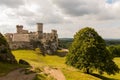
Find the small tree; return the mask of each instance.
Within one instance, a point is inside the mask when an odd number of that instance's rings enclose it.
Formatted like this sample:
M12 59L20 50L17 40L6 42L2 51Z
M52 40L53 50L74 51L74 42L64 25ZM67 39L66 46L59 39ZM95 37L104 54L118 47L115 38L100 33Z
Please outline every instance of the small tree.
M42 54L42 52L40 48L35 48L35 52L38 54Z
M117 57L119 57L119 55L120 57L119 52L115 46L109 46L107 47L110 53L112 58Z
M73 43L72 44L69 49L69 54L67 56L66 60L66 64L70 65L84 71L84 72L89 73L93 71L93 70L97 70L101 75L103 72L107 72L109 74L116 74L114 73L119 72L119 69L117 65L113 62L108 50L106 49L106 45L104 40L100 37L94 29L87 27L83 29L82 29L78 32L75 34Z

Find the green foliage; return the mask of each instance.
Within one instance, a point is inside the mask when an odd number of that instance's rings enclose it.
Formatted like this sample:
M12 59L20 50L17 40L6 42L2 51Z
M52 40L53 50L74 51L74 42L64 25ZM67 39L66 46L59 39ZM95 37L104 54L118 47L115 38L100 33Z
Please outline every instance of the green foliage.
M1 32L0 34L0 44L8 45L6 39L5 40L4 36L2 36Z
M117 57L120 57L120 45L116 45L115 47L116 47L118 52Z
M118 51L117 47L113 46L109 46L107 47L110 53L112 58L117 57L119 57L120 55L119 51Z
M74 40L70 48L69 49L69 54L67 56L66 60L66 64L73 66L79 69L85 71L83 72L89 73L93 71L93 70L97 70L101 75L104 71L105 72L108 74L114 74L119 72L119 69L117 65L113 62L108 50L107 51L105 42L97 33L94 29L87 27L85 28L84 28L77 32L74 36Z
M106 44L109 45L116 45L120 44L120 39L105 39Z
M0 32L0 53L7 53L11 50L9 50L9 46L6 40L2 34Z
M71 44L73 40L72 38L60 38L59 41L59 46L60 48L64 48L68 49Z

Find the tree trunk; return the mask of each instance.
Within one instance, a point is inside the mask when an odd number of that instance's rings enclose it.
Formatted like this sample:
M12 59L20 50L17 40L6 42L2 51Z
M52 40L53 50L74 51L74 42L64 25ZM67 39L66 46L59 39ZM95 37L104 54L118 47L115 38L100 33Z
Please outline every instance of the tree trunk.
M90 74L89 68L87 68L86 71L87 74Z

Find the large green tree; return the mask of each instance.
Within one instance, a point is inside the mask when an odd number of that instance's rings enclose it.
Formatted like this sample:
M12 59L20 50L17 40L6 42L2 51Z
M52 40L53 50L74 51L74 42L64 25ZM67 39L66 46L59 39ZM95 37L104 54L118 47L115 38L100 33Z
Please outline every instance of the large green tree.
M97 70L101 75L104 71L105 72L108 74L114 74L119 72L119 69L117 65L112 61L112 57L110 56L109 52L106 48L106 46L105 42L98 34L94 29L87 27L85 28L84 28L77 32L74 36L74 40L72 44L69 49L69 52L66 58L66 64L70 65L79 69L82 70L87 73L91 73L93 70Z

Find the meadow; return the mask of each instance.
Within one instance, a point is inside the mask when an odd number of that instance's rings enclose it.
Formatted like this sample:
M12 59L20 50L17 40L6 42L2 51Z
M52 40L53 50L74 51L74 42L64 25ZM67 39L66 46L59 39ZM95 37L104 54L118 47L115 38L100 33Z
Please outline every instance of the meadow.
M23 59L30 63L33 67L38 68L42 68L46 66L48 66L54 68L58 68L62 71L66 78L66 80L120 80L120 73L115 75L107 75L106 73L102 75L99 75L96 71L95 74L91 74L91 75L83 73L83 72L79 70L65 64L65 57L60 57L56 55L51 56L49 55L43 56L39 54L38 55L35 51L31 50L14 50L16 51L12 51L13 54L16 58L18 62L20 60L18 59ZM117 58L114 58L114 60L119 67L120 67L120 59L119 57L115 57Z
M95 74L86 74L79 70L65 64L65 57L62 57L55 55L50 56L50 55L43 56L39 54L38 55L35 51L31 50L16 50L12 51L13 54L17 60L18 61L20 60L18 59L23 59L28 62L29 62L31 66L37 69L41 69L47 66L51 67L52 68L57 68L61 70L65 76L66 78L66 80L120 80L120 73L115 75L107 75L106 73L102 75L100 75L96 72L93 73ZM17 68L23 67L27 67L22 65L16 64L11 64L0 62L0 76L6 75L9 72ZM46 79L43 77L47 77L44 75L39 75L37 79L34 80L54 80L51 78ZM120 59L119 57L115 57L117 58L114 58L114 60L119 67L120 67Z

